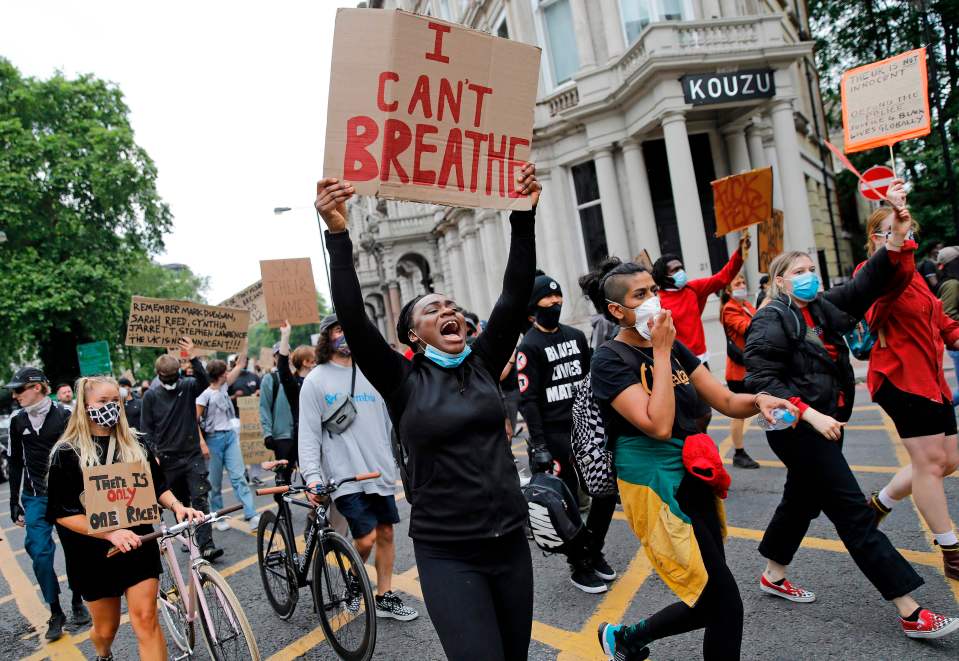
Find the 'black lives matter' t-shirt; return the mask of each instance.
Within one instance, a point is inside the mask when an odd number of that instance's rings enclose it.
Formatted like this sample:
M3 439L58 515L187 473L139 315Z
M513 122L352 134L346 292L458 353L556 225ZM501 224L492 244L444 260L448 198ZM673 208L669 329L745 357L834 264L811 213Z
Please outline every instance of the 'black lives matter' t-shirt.
M520 410L528 426L531 439L534 443L544 442L546 435L570 434L573 402L578 386L590 369L590 352L587 338L580 330L561 324L555 333L545 333L534 327L527 332L518 348L516 364L520 394Z
M653 383L653 348L641 348L619 343L631 353L639 370L625 363L613 349L604 345L593 354L591 373L591 386L605 423L608 438L613 441L620 436L647 435L631 424L613 408L611 402L630 386L640 384L647 394L651 394ZM671 354L672 377L676 402L672 437L682 440L691 435L698 433L696 422L698 416L699 398L690 380L691 373L702 363L687 347L677 340L674 344Z

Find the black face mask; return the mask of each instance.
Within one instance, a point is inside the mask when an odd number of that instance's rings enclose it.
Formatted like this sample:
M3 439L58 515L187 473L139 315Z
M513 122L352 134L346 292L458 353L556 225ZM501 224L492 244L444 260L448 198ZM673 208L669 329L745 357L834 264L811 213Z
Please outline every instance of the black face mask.
M549 330L557 328L558 326L562 308L561 304L557 303L549 307L537 307L535 315L536 323L542 327Z

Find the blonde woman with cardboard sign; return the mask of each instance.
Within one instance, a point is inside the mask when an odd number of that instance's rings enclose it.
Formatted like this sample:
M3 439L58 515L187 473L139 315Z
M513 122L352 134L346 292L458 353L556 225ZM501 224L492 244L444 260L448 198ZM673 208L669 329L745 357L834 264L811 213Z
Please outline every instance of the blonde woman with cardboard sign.
M76 407L60 440L50 452L47 519L56 524L69 572L77 577L77 588L88 605L93 619L90 637L99 660L113 659L110 649L120 623L120 597L125 595L131 623L138 641L138 654L141 659L165 659L167 652L157 615L158 578L162 570L157 542L142 543L139 536L153 531L149 524L116 529L107 524L108 532L90 532L90 520L84 507L84 468L109 465L113 463L137 463L148 473L159 504L175 513L177 520L201 520L205 514L181 504L167 487L157 461L127 423L117 382L111 377L80 378L76 385ZM122 552L109 559L106 553L114 546Z

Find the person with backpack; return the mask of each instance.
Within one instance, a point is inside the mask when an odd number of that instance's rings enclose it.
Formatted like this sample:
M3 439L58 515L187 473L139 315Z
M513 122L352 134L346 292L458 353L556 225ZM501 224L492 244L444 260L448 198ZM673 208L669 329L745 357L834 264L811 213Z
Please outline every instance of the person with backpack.
M607 315L621 326L617 337L595 351L590 372L590 383L612 451L619 490L626 518L658 575L681 600L632 625L600 624L599 643L609 658L636 661L647 658L651 641L704 628L703 659L739 659L743 626L743 607L736 582L727 564L723 547L725 523L721 498L725 498L730 483L714 441L698 431L697 419L703 403L732 418L746 418L758 412L771 421L776 409L796 410L788 401L766 394L737 394L724 387L683 343L677 340L671 312L661 308L657 287L649 271L636 263L622 263L614 256L601 264L595 276L607 302Z
M533 473L552 471L558 465L558 473L572 496L572 501L578 510L580 485L572 454L571 439L572 406L578 385L589 371L590 349L584 332L559 322L563 301L562 291L557 281L545 274L540 274L535 278L528 308L530 326L516 352L521 411L529 431L530 468ZM586 528L567 554L572 585L582 591L593 594L607 592L607 582L616 579L616 572L606 561L602 551L615 508L615 495L592 498Z
M852 411L856 383L843 336L894 283L897 273L908 275L915 269L910 255L915 245L905 243L911 224L900 183L890 188L889 199L900 200L884 247L879 248L848 282L819 294L820 283L814 260L806 253L794 251L781 254L770 264L769 302L757 312L746 338L746 389L792 399L800 410L800 418L793 427L766 432L768 443L788 470L782 498L764 534L758 552L768 560L759 582L760 591L794 602L807 603L816 600L816 594L791 584L785 575L813 519L823 512L830 519L857 566L887 601L892 601L898 611L901 630L909 638L937 638L959 629L959 619L941 616L921 607L911 595L924 581L878 528L878 522L842 452L843 428ZM893 318L882 329L899 322Z
M278 484L290 484L297 459L297 447L294 441L292 410L279 378L278 369L275 365L271 371L263 375L260 384L259 415L265 446L274 452L275 460L286 460L286 465L276 473ZM280 344L276 343L273 347L274 362L279 352Z
M871 494L868 501L880 523L897 502L911 494L918 510L929 527L942 554L945 576L959 581L959 541L950 515L943 482L959 465L959 439L952 390L945 377L943 366L944 348L959 349L959 323L946 314L942 303L930 290L921 274L912 267L913 249L903 250L903 275L868 311L865 318L870 328L879 338L870 351L867 383L872 399L890 416L912 462L899 470L887 485ZM885 207L873 212L867 222L867 254L874 255L891 236L894 211Z
M454 661L481 658L508 661L527 659L532 627L533 577L530 551L524 530L528 510L506 437L499 379L527 322L527 306L532 290L536 259L534 221L540 189L533 164L525 164L517 173L512 195L531 199L531 211L513 210L510 216L511 238L502 292L491 313L485 331L470 345L466 344L466 322L461 307L440 292L419 295L406 302L397 315L396 337L416 352L411 361L392 349L368 316L354 263L346 203L356 191L349 182L336 179L319 180L315 206L328 228L324 238L330 254L332 299L355 362L385 401L399 441L400 467L411 509L409 529L427 610L448 658Z
M725 376L728 389L735 393L746 393L744 382L746 370L744 365L743 350L745 346L745 336L752 319L757 310L748 300L748 290L744 274L740 272L724 290L721 295L722 307L720 313L720 319L727 338L727 355ZM744 433L745 421L735 419L730 421L730 433L734 449L733 466L745 469L757 469L761 466L744 450Z

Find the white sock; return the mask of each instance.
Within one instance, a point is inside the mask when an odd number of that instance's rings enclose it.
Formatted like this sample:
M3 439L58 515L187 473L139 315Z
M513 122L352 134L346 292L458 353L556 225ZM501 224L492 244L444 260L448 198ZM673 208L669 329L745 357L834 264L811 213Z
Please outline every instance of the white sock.
M954 546L959 544L959 538L954 530L942 533L934 533L934 537L939 546Z
M882 488L878 495L878 499L882 505L888 509L892 509L899 500L893 498L889 493L888 486Z

